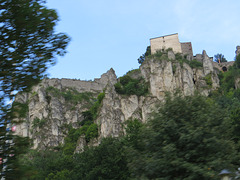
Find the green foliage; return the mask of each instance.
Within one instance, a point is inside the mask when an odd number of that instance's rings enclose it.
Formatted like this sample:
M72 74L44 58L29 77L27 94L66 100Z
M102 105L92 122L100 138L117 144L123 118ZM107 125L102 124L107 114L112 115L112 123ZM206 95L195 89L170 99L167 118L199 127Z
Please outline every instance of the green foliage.
M181 53L176 53L175 55L175 59L177 60L181 60L184 59Z
M36 128L37 127L41 128L42 127L46 124L47 120L48 119L43 119L35 118L32 123L32 128Z
M90 125L93 121L93 115L91 111L89 110L87 111L82 112L84 118L83 121L80 122L79 125L82 126L85 124L90 123Z
M221 91L224 93L226 93L231 89L235 89L235 81L239 76L240 78L240 69L237 69L234 67L230 68L229 69L229 70L223 73L221 73L219 74L220 84L221 85L220 90Z
M212 76L213 75L209 74L205 76L204 79L209 88L213 87L212 86Z
M68 155L72 155L74 151L76 148L76 144L78 139L81 135L85 135L85 139L87 143L90 142L91 139L99 137L98 136L98 129L97 124L94 123L94 121L97 117L98 111L102 101L105 96L105 93L103 92L98 94L97 100L92 106L89 110L82 113L84 118L79 124L81 127L77 129L75 129L71 127L68 128L68 134L66 138L64 140L63 150L64 154Z
M100 108L102 101L105 96L105 92L103 92L99 94L97 98L97 101L91 106L90 111L92 115L93 120L95 120L97 117L99 108Z
M166 53L163 51L157 50L155 54L154 53L152 57L159 58L160 58Z
M230 139L231 127L226 118L225 112L219 113L221 110L213 103L208 101L203 97L199 96L185 97L185 98L180 95L173 98L167 97L166 102L154 116L154 118L147 123L146 128L142 128L141 132L138 137L139 141L143 144L143 148L134 148L129 152L132 158L129 162L129 166L133 175L133 178L140 179L144 177L148 179L218 179L218 173L223 169L227 167L232 168L236 153L233 142Z
M124 151L123 144L117 139L112 138L108 137L110 138L103 139L100 145L96 147L87 148L83 153L77 154L75 155L76 161L77 162L75 167L74 168L75 175L75 179L82 179L87 180L98 179L111 179L115 180L119 179L123 180L128 179L129 175L126 156L124 155Z
M203 63L193 59L194 60L188 61L188 65L189 64L191 68L202 68L203 67Z
M141 56L138 58L138 63L141 64L145 61L146 57L151 55L151 46L148 46L145 53Z
M218 179L218 173L225 168L231 169L240 165L238 152L240 149L240 135L239 131L240 127L239 115L240 107L240 90L233 89L224 96L217 93L209 98L197 95L184 97L180 94L173 96L167 96L165 101L153 115L146 124L142 124L139 120L135 119L126 121L125 126L126 136L118 139L110 138L103 139L98 147L86 147L83 153L73 155L79 136L83 135L94 138L97 136L97 125L92 123L92 116L90 111L86 112L84 116L88 120L78 129L69 128L68 135L65 139L65 145L58 152L46 151L35 152L21 159L21 168L25 169L27 179L94 179L97 177L99 179ZM100 101L103 96L99 96Z
M66 136L64 140L63 151L65 155L72 155L76 148L76 144L78 139L82 134L81 130L80 128L76 129L75 129L71 127L70 127L68 131L68 135Z
M129 175L127 165L127 161L123 144L120 140L112 138L107 138L102 140L101 144L99 146L86 148L85 151L79 154L71 155L66 155L60 151L55 152L50 150L40 151L32 150L27 154L21 157L19 163L21 163L21 169L23 173L23 179L36 180L49 179L47 180L64 179L71 179L75 180L80 179L89 180L96 179L126 179Z
M13 101L15 96L13 92L30 91L32 86L40 82L43 78L47 68L51 65L55 64L57 55L63 56L66 52L65 50L69 40L68 36L63 33L56 33L55 26L58 21L58 16L55 10L49 9L45 6L45 1L41 0L4 0L0 2L1 11L0 16L0 32L1 36L0 47L0 64L1 68L0 73L0 79L1 83L0 90L0 110L1 114L0 129L0 137L5 137L0 139L0 147L3 148L0 152L0 158L5 158L10 154L14 154L16 158L19 154L15 150L13 146L9 147L9 144L6 139L14 141L16 147L19 139L6 130L7 126L13 124L12 120L16 114L18 118L26 118L27 105L22 106L18 103L18 107L15 106L16 111L10 112L10 107L6 102ZM0 165L0 174L5 166L6 170L4 174L1 174L2 179L18 179L17 169L21 168L19 163L16 168L17 163L9 160Z
M141 147L141 141L140 143L139 138L141 131L140 131L143 126L143 124L137 119L131 120L131 119L125 122L126 126L125 128L126 134L125 138L124 136L125 145L127 145L128 147L132 147L131 146L137 149Z
M54 87L50 86L46 88L46 92L49 93L50 93L54 96L59 98L62 97L68 102L72 103L76 105L76 104L84 101L87 102L91 102L93 99L93 94L90 92L86 92L80 93L76 90L75 89L69 88L63 91L61 91Z
M172 67L173 74L175 74L176 70L176 65L174 63Z
M64 169L65 170L59 171L55 174L54 173L50 173L46 179L47 180L71 180L72 178L71 179L72 173L72 172L68 170Z
M102 101L105 96L105 93L103 92L98 94L97 100L92 106L90 109L90 110L85 111L82 113L84 118L79 124L81 127L77 129L75 129L71 127L69 127L68 135L65 139L64 145L63 148L64 153L70 155L73 153L76 148L76 144L78 139L81 135L85 135L85 139L87 143L88 142L92 139L98 137L98 129L97 124L94 123L94 121L97 117L99 108L100 108Z
M193 60L190 61L185 58L187 57L180 55L182 54L178 53L175 55L177 62L181 63L180 64L182 68L183 67L183 63L189 64L188 65L192 68L201 68L203 67L203 63L193 59Z
M11 112L13 113L13 117L15 116L19 118L26 118L29 108L27 103L22 103L14 101L14 103L13 103Z
M141 96L144 95L148 92L148 87L147 85L142 78L136 79L131 78L129 75L124 75L126 76L120 77L119 82L115 84L115 88L116 92L120 94L133 95Z
M125 74L131 77L139 75L141 73L140 69L134 69L129 71Z
M240 53L237 57L236 55L236 59L234 63L234 67L238 69L240 69Z
M220 63L224 62L228 62L227 61L223 54L219 54L219 53L215 55L214 56L214 61L218 63L220 62Z
M31 97L29 98L31 98L37 95L37 92L33 91L35 92L32 92Z
M98 129L97 124L94 123L90 125L89 126L86 132L85 137L87 142L89 142L91 139L99 137L98 136Z
M71 156L67 156L62 153L62 152L46 150L42 151L30 150L26 155L22 156L19 158L19 162L21 165L22 172L24 172L23 177L22 179L35 180L41 180L47 178L53 178L66 176L73 168L73 160Z
M56 61L55 56L58 55L62 56L66 53L65 49L70 39L68 36L62 33L56 33L54 28L58 20L58 16L55 10L49 9L45 6L45 1L36 0L18 0L14 1L6 0L0 2L1 7L0 22L0 34L2 34L2 39L0 45L0 52L1 66L2 70L0 75L4 80L4 84L2 84L2 91L9 93L15 90L30 90L30 87L40 81L44 73L49 65L53 65ZM11 83L11 89L9 88Z

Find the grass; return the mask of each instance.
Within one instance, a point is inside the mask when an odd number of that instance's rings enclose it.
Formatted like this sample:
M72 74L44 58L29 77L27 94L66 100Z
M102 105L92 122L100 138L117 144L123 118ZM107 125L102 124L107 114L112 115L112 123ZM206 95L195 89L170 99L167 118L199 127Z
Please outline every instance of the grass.
M93 99L93 94L90 92L85 92L81 93L74 89L70 88L67 89L63 91L61 91L55 87L49 86L46 90L47 93L51 93L53 96L58 98L63 97L65 100L66 101L74 104L75 105L79 103L84 101L89 102L91 102L94 98Z

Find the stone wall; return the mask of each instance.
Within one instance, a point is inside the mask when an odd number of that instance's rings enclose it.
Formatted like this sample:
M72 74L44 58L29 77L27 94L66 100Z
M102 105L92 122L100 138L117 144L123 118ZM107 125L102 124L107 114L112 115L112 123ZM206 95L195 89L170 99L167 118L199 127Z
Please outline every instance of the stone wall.
M115 74L114 70L111 68L108 72L101 75L101 78L95 78L94 81L86 81L71 79L65 79L67 78L59 79L55 78L51 79L43 80L43 84L48 84L48 86L52 86L57 88L60 89L68 87L76 89L79 92L91 92L95 93L100 92L104 89L109 82L109 79L115 79L112 74ZM115 83L114 81L113 83Z
M191 42L184 42L186 43L181 43L182 54L183 53L185 55L189 55L193 56L192 46Z
M151 54L157 53L155 52L158 50L159 50L171 48L173 49L174 53L182 53L181 43L180 43L178 38L178 34L177 33L175 34L164 36L159 37L150 39L151 49Z

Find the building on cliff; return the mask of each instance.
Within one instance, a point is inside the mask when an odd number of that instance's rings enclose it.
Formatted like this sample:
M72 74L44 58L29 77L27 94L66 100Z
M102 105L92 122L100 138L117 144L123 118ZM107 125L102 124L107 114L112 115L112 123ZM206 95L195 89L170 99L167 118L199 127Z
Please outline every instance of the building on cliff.
M167 35L159 37L153 38L150 39L151 50L151 54L153 54L157 52L158 50L169 49L167 48L172 48L173 52L176 53L180 53L185 55L189 55L193 56L192 46L191 42L185 42L183 43L179 42L178 33L174 33L176 34Z
M186 58L189 60L196 60L200 62L204 62L204 58L206 58L210 60L208 61L213 63L211 63L206 66L212 65L219 70L224 72L228 70L228 68L234 64L234 61L232 61L221 63L213 62L213 58L214 57L209 57L207 56L205 51L204 50L202 54L199 54L193 55L192 45L191 42L186 42L182 43L180 42L178 37L178 33L174 33L176 34L172 34L158 37L150 39L151 53L152 54L156 53L158 51L166 50L170 48L171 48L174 54L179 53L187 56ZM240 54L240 46L237 46L236 49L235 54L236 52L236 56ZM170 59L174 59L176 58L172 56L172 53L168 53L168 58Z

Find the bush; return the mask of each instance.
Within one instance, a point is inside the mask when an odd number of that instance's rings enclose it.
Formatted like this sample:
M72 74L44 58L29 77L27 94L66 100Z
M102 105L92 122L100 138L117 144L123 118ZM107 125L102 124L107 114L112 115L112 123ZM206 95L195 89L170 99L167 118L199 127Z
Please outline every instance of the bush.
M219 75L220 78L221 90L226 93L227 92L231 89L235 89L235 83L236 77L237 79L240 75L240 69L236 69L234 66L233 68L229 68L229 70L228 71L223 73Z
M13 116L16 116L20 118L26 118L28 110L29 110L28 104L26 103L22 103L14 101L13 105L12 106L12 110L11 110L13 114Z
M132 75L139 74L141 73L140 69L134 69L129 71L125 74L128 75L131 77Z
M116 92L120 94L131 95L135 95L140 96L145 95L148 91L148 87L146 83L144 82L143 78L135 79L132 78L128 75L124 75L126 76L120 77L119 82L114 85L115 87Z
M91 124L88 128L86 132L86 133L85 137L87 142L88 142L92 139L98 137L98 129L97 124Z
M145 53L141 56L138 58L138 63L141 64L145 61L146 57L151 55L151 46L148 46Z
M206 83L208 86L209 87L211 88L212 86L212 81L211 74L209 74L205 76L204 79Z
M74 104L76 104L83 101L90 102L93 100L93 96L91 92L85 92L81 93L74 89L70 88L66 90L66 88L64 91L60 91L60 90L54 87L50 86L47 89L46 87L46 92L49 93L50 93L54 96L59 98L62 97L66 100L64 101L70 102Z
M240 53L237 57L236 55L236 59L234 63L234 67L238 69L240 69Z
M39 127L39 128L43 127L43 124L44 126L47 121L46 119L40 119L36 117L33 121L32 124L32 128L34 128Z
M193 61L189 61L189 64L191 68L199 68L203 67L203 63L196 60L191 60Z

